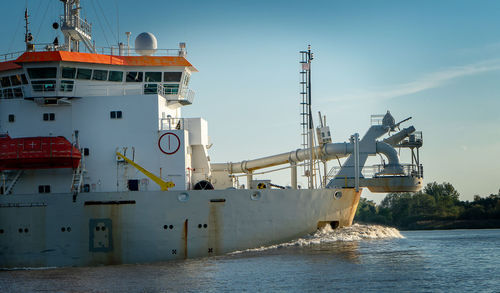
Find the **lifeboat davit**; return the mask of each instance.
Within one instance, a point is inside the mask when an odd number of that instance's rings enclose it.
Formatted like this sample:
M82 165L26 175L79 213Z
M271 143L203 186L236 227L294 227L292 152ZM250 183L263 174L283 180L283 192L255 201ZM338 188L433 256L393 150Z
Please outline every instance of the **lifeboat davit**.
M61 136L55 137L34 137L12 138L8 135L2 135L0 138L0 170L40 169L63 168L77 168L81 158L81 152L65 138Z

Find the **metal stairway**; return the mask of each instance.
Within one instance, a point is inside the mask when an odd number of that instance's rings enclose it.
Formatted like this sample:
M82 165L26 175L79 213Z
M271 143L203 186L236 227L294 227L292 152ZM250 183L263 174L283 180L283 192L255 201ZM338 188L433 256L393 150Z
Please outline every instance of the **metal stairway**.
M11 193L14 187L19 180L23 173L23 170L18 170L12 178L13 173L11 172L7 173L7 178L5 172L2 175L2 181L0 187L0 193L7 195Z

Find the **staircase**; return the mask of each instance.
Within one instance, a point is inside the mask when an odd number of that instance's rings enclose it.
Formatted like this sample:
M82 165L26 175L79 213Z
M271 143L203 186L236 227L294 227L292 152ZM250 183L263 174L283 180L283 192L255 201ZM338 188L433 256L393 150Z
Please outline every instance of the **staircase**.
M84 165L84 156L82 153L82 156L78 166L74 171L73 173L71 187L71 191L73 194L73 200L76 200L76 197L81 190L83 185L84 177L83 179L84 174L86 171Z
M23 170L19 170L16 172L4 172L1 179L2 181L0 186L0 190L2 194L7 194L5 195L11 194L14 187L19 180L23 173Z

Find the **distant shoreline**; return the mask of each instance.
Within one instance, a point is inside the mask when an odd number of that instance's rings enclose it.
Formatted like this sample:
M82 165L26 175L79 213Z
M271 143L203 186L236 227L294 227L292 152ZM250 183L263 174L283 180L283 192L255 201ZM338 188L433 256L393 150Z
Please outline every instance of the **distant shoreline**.
M394 227L401 231L431 230L440 230L463 229L496 229L500 228L500 219L491 219L487 220L432 220L418 221L409 225L405 227ZM369 223L360 221L355 223L364 224L373 224L380 225L380 223Z

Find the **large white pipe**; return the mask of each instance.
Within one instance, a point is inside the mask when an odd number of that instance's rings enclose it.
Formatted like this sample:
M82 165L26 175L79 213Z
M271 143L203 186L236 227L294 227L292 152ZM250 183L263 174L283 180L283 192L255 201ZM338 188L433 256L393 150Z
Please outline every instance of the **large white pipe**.
M310 158L310 153L309 149L298 149L298 150L271 156L250 160L233 163L232 162L226 163L215 163L211 164L212 171L226 171L231 174L236 173L247 173L259 169L266 168L283 164L300 162ZM347 156L352 152L353 146L348 143L335 143L331 144L326 144L322 147L316 147L312 149L315 153L315 157L320 158L324 158L328 160L338 157L341 158Z

